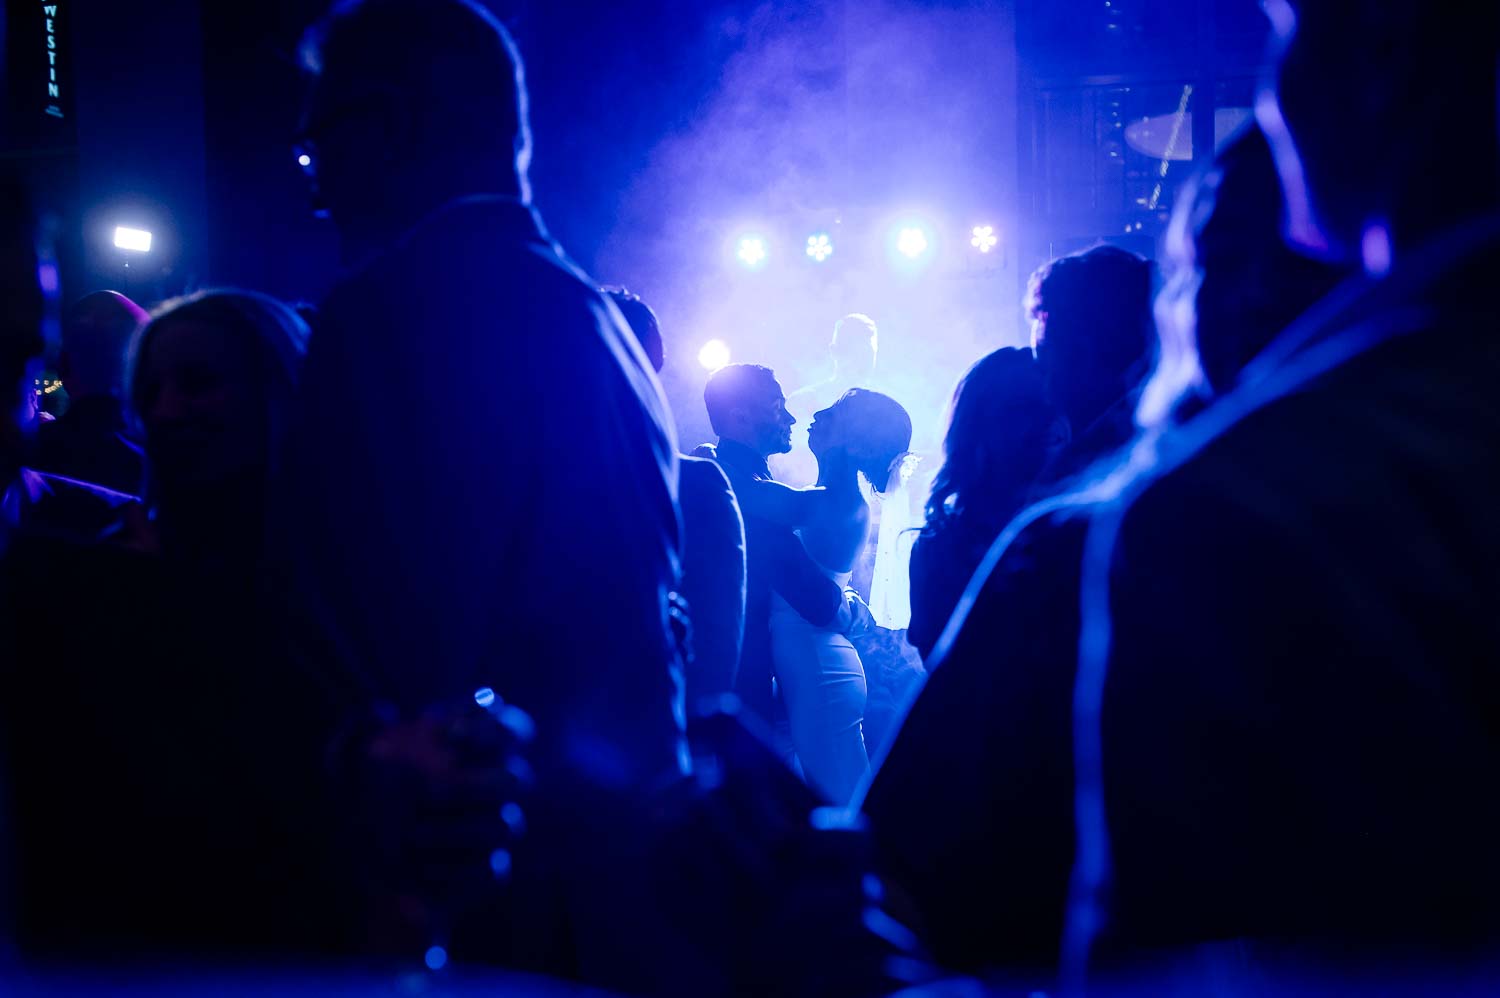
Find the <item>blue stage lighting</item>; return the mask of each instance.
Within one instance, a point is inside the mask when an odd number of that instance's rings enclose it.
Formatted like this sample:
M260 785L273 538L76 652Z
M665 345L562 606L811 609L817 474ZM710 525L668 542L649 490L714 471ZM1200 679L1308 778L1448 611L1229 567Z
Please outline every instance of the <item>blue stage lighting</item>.
M751 269L757 269L763 265L767 258L767 250L764 240L755 236L746 236L739 240L736 255L743 265Z
M922 228L915 226L906 226L901 229L897 237L896 245L899 252L906 257L914 260L920 257L928 251L930 243L926 233Z
M721 340L716 339L706 342L698 353L698 359L701 366L710 372L716 371L728 365L731 359L731 353L728 345Z

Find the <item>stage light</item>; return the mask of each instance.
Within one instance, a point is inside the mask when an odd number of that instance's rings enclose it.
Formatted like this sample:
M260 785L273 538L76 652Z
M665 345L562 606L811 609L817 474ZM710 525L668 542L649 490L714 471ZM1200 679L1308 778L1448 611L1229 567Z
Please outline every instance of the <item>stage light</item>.
M298 155L297 159L298 165L305 169L308 168L312 165L312 159L306 152Z
M910 259L917 259L929 249L929 241L925 232L919 227L910 226L902 228L899 232L896 245L900 253Z
M971 245L983 253L989 253L999 242L993 226L985 225L983 226L975 226L972 231Z
M747 236L740 239L737 247L736 256L747 268L756 269L763 265L767 257L767 250L763 239L753 236Z
M714 372L730 364L731 354L728 345L721 340L714 339L709 341L703 345L698 354L699 363L710 372Z
M114 245L121 249L138 252L149 252L152 244L152 232L123 226L117 226L114 232Z
M829 236L823 232L808 237L806 249L806 254L816 262L821 263L833 254L834 248Z

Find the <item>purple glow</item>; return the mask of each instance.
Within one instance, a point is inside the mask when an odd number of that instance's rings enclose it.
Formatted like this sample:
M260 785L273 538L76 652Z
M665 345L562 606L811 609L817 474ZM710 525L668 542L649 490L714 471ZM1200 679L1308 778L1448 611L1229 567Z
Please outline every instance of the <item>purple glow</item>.
M1287 0L1269 0L1262 6L1266 16L1271 23L1273 31L1283 41L1289 40L1295 32L1297 20L1295 10Z
M1382 277L1390 272L1393 254L1389 229L1384 224L1375 223L1368 226L1362 235L1361 248L1361 256L1364 268L1367 274L1373 277Z
M48 295L56 294L60 288L60 281L58 268L54 263L44 262L38 266L38 281L42 291Z
M1255 106L1256 119L1271 145L1284 196L1286 214L1286 236L1288 241L1321 258L1330 255L1329 242L1315 218L1311 195L1308 189L1300 155L1273 92L1266 90L1257 95Z

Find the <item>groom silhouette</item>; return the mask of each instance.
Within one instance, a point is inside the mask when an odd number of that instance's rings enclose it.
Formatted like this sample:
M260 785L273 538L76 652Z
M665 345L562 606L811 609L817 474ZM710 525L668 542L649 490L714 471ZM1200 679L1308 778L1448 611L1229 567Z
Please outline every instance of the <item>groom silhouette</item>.
M774 591L811 624L847 633L869 619L869 611L856 594L844 590L813 563L793 530L745 512L747 577L744 643L735 691L743 702L766 720L779 720L782 710L773 693L774 666L769 623L771 596ZM695 454L715 458L737 492L753 481L772 480L767 458L791 450L791 428L797 422L786 407L786 399L773 371L760 365L736 364L722 368L711 376L704 390L705 405L719 444L699 446Z

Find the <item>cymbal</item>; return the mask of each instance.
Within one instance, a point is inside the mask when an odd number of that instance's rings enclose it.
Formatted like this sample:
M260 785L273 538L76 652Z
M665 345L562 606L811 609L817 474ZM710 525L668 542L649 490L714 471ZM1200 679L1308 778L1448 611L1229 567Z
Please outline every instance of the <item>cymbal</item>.
M1174 112L1140 118L1125 127L1125 137L1127 144L1136 151L1154 159L1165 159L1173 162L1193 160L1193 112L1182 113L1180 126L1176 124L1179 116ZM1215 148L1219 148L1248 122L1254 112L1248 107L1215 108L1214 118ZM1176 139L1173 143L1174 126L1176 130Z

